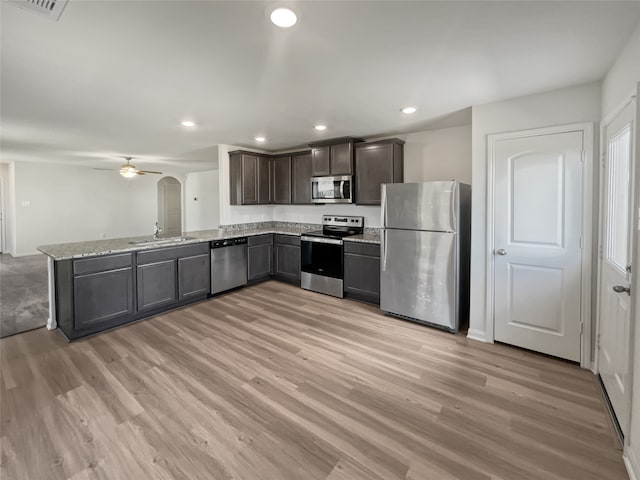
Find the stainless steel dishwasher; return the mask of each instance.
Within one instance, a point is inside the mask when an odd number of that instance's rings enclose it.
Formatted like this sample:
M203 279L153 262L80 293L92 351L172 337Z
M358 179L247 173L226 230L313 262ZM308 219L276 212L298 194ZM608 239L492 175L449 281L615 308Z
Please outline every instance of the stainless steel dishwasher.
M247 237L213 241L211 244L211 294L214 294L242 286L247 285Z

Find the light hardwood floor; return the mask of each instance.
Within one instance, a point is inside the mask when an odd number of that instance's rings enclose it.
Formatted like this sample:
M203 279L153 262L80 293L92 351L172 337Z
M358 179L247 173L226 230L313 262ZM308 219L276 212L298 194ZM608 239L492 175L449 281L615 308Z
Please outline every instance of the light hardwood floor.
M376 308L352 301L336 299L275 282L268 282L71 344L65 343L59 333L41 329L1 340L1 479L224 479L437 480L452 479L477 480L623 479L627 477L591 373L571 364L505 346L480 344L465 338L380 315Z

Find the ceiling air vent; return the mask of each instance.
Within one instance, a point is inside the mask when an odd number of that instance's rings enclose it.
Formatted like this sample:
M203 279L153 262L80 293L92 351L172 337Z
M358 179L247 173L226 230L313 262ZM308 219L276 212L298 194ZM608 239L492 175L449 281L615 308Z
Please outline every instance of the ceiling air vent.
M59 19L61 14L69 0L9 0L9 3L24 9L38 14L56 21Z

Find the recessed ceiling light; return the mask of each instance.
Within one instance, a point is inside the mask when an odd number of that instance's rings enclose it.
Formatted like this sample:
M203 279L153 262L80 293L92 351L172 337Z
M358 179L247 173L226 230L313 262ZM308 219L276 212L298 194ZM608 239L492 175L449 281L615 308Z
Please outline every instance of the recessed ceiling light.
M416 112L417 110L417 108L415 107L406 107L401 110L403 114L412 114Z
M327 129L328 128L324 125L316 125L314 128L319 131L323 131Z
M296 14L291 10L287 8L278 8L273 10L270 16L271 21L277 26L283 28L287 28L291 27L296 24L297 20Z
M266 141L266 138L261 136L257 136L256 138L255 136L255 141L259 142L263 142Z
M193 127L195 126L195 122L186 120L181 122L181 125L185 127Z

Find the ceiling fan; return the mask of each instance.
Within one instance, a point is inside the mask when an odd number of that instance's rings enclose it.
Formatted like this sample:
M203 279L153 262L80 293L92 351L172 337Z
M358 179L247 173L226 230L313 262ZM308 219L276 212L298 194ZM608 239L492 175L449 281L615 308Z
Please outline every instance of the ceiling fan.
M138 175L153 174L162 174L162 172L156 171L151 171L141 170L137 169L135 165L131 164L130 162L134 157L121 157L126 160L126 164L122 165L119 170L119 172L122 176L126 178L130 178L134 177ZM110 169L95 169L98 170L112 170Z

